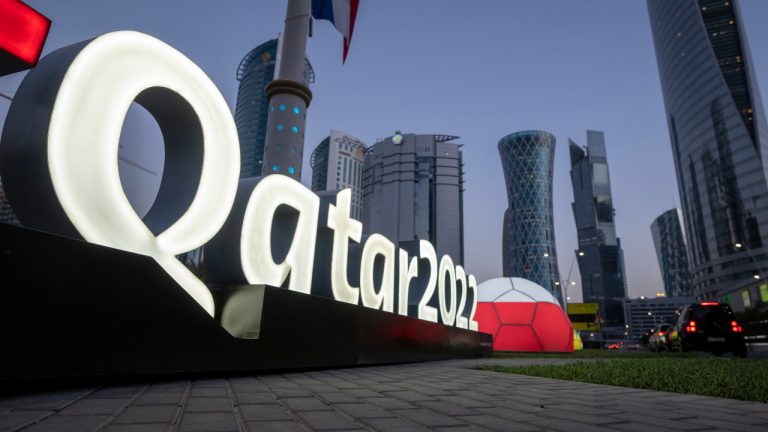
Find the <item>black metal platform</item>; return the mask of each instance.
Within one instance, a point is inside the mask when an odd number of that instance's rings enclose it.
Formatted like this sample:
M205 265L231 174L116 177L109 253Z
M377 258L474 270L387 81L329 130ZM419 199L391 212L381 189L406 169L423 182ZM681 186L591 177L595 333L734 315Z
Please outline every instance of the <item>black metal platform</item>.
M0 347L0 380L31 378L190 372L241 371L322 367L419 361L488 355L491 351L491 336L319 297L268 286L234 286L212 287L217 304L216 319L209 315L149 257L10 225L0 224ZM229 332L242 335L251 339L235 338Z

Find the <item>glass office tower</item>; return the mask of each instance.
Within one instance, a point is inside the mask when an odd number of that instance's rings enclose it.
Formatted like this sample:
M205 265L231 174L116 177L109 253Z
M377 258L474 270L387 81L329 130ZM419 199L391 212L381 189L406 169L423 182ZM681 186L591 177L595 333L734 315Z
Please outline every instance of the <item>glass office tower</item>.
M651 231L664 285L666 297L691 297L691 282L686 240L684 232L684 226L681 210L676 208L666 211L655 219L651 226Z
M520 277L533 281L550 291L559 301L563 301L562 297L555 245L552 205L552 186L554 155L556 141L554 135L541 131L522 131L505 136L498 143L498 149L505 177L508 201L508 208L505 212L503 226L503 276L508 277Z
M768 160L768 134L765 117L740 14L735 0L695 0L683 1L648 0L648 7L665 105L691 260L694 294L700 298L720 298L729 302L731 293L744 287L768 265L768 193L766 167ZM736 297L733 304L737 309L741 306Z
M398 134L371 145L366 153L363 174L363 233L380 233L396 243L400 241L429 240L435 247L438 257L447 254L458 264L464 264L463 219L463 168L461 144L453 143L459 137L443 135Z
M278 48L278 39L274 39L260 45L248 53L243 59L238 67L236 76L239 83L235 114L235 118L241 150L241 178L261 176L268 114L268 99L264 88L273 80ZM306 85L314 82L314 72L308 59L305 63L305 73L304 77Z
M571 164L571 178L574 196L573 211L576 223L579 248L575 251L581 276L583 299L585 303L599 303L601 315L607 326L624 326L623 301L627 292L621 243L616 233L615 220L604 135L602 131L587 131L587 148L582 148L570 139L569 144Z
M346 133L335 130L332 130L329 136L320 143L312 153L310 162L312 170L312 191L338 191L348 188L352 190L351 217L357 220L362 221L362 180L364 156L367 147L361 140Z

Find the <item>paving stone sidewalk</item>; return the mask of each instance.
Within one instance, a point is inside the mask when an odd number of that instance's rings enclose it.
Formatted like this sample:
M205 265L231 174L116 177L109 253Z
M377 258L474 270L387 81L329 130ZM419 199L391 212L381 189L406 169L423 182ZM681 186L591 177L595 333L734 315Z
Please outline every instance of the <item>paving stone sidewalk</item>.
M453 431L655 431L768 431L768 404L569 382L476 370L477 363L513 365L567 363L569 359L481 359L315 371L269 375L175 381L61 391L0 399L0 431L112 431L304 431L308 430Z

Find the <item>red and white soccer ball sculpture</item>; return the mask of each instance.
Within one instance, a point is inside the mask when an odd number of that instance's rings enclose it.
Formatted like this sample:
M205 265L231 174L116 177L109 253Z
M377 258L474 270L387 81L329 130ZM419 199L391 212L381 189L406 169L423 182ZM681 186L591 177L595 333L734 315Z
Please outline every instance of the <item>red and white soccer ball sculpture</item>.
M568 317L552 294L544 288L528 280L520 278L498 278L483 282L478 287L478 303L475 317L481 332L493 334L493 347L495 351L562 352L573 352L573 327Z

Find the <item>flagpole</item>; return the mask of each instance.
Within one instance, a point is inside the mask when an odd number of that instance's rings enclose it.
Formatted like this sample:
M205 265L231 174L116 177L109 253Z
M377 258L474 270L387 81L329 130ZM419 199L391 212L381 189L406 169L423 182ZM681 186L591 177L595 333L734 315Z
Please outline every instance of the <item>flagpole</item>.
M267 128L263 160L262 175L282 174L300 181L306 120L306 110L312 98L312 94L304 78L306 49L310 20L310 0L288 0L284 29L276 67L274 80L266 86L266 92L269 102Z

